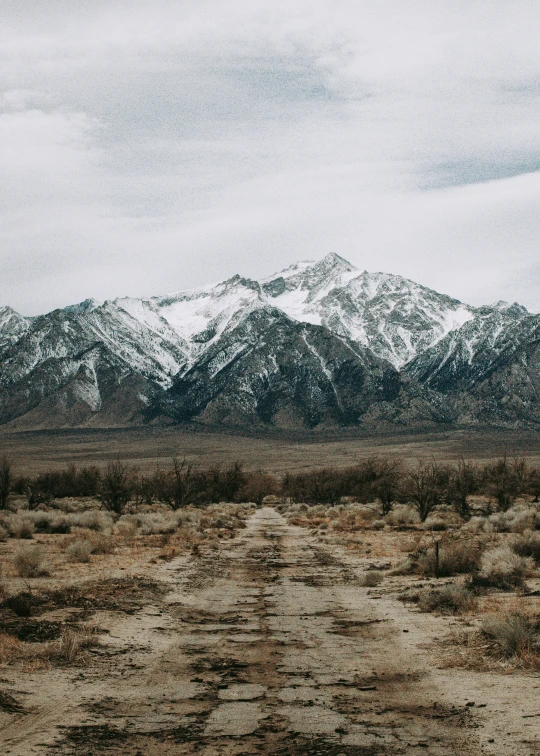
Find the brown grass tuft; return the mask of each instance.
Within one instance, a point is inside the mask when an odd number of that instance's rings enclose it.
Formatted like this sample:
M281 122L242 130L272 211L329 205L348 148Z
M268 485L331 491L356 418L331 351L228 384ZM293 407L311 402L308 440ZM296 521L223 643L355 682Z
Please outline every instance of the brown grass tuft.
M45 567L45 555L41 546L37 545L27 545L19 547L13 557L13 561L15 569L18 575L22 577L36 577L45 576L49 574Z

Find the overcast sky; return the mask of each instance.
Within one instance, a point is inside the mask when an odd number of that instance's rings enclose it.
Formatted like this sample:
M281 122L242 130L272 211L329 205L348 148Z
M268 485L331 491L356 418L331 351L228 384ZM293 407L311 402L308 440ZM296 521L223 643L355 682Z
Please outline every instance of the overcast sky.
M151 295L192 287L240 273L255 279L302 259L317 259L334 250L362 269L395 272L476 305L508 298L540 311L540 4L535 0L217 0L138 1L84 0L2 0L0 14L0 304L9 304L24 314L36 314L92 296L101 299L124 295Z

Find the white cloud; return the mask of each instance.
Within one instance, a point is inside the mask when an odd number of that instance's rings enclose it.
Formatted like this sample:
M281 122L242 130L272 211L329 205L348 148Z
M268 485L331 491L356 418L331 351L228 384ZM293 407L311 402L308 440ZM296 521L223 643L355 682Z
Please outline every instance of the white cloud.
M524 0L469 3L444 0L359 4L350 0L231 1L127 3L92 0L75 4L62 0L6 1L0 11L0 210L0 259L4 271L2 300L30 314L90 296L153 293L194 285L239 271L256 277L295 260L337 251L361 267L398 272L475 303L517 298L540 310L540 299L530 280L538 280L539 180L540 51L536 33L540 8Z

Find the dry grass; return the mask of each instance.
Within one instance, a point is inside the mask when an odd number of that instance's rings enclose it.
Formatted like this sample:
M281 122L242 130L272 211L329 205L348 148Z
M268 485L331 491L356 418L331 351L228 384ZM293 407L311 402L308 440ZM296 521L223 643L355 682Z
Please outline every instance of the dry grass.
M528 612L522 608L512 612L501 612L491 615L484 620L479 628L454 634L451 638L436 644L438 651L437 658L447 667L463 668L480 672L496 672L504 674L512 674L518 672L532 672L537 673L540 669L540 622L537 614Z
M439 545L438 560L434 546L428 552L420 557L418 561L418 571L425 576L443 577L471 573L477 569L481 558L481 553L478 545L470 541L452 541Z
M383 575L379 571L373 570L369 570L362 575L360 579L360 585L367 587L373 587L377 586L381 583L383 579Z
M439 612L443 614L454 614L469 613L477 607L477 599L471 592L464 587L459 585L447 585L440 588L434 589L424 589L419 592L418 597L418 606L421 611L426 612Z
M91 544L92 554L102 555L115 553L116 541L113 536L101 533L96 533L91 535L89 539Z
M38 545L26 545L18 548L13 557L13 563L17 574L22 577L38 577L45 576L49 574L45 566L45 554L43 548Z
M33 520L27 517L15 516L8 521L9 532L13 538L24 539L32 539L35 531L35 526Z
M89 540L83 539L78 539L69 544L66 549L66 555L69 560L73 562L87 563L90 562L92 551L92 544Z
M503 544L487 551L481 556L480 569L477 575L473 575L471 585L477 588L497 588L503 590L510 590L523 587L525 578L532 573L534 564L532 559L519 556L513 550L509 544Z
M21 641L11 634L0 634L0 666L10 666L22 662L28 671L43 668L48 668L54 661L73 664L85 662L83 651L88 648L97 645L99 641L96 627L89 625L84 625L76 629L65 628L59 641L48 643L29 643Z
M521 659L529 659L535 656L540 662L540 624L537 618L534 619L522 613L512 613L508 615L487 617L482 623L481 632L495 643L503 656L507 658L517 657Z
M512 545L512 549L519 557L532 558L536 564L540 564L540 534L527 529L520 537L516 539Z
M83 652L87 648L98 645L98 640L97 629L93 626L87 624L76 629L67 628L64 630L60 639L57 644L50 644L49 650L58 658L72 664L82 660Z

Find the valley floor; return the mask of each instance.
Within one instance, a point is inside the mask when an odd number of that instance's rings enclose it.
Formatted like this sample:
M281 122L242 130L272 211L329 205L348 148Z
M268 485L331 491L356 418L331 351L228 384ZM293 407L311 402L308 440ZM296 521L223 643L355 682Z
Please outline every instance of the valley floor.
M117 457L145 472L154 472L157 465L168 466L172 456L185 457L203 467L218 464L226 465L234 460L241 460L249 471L263 469L271 473L280 474L332 465L338 467L349 466L359 459L375 456L400 458L409 463L428 456L447 463L462 457L473 460L485 461L504 454L522 454L528 457L531 464L540 464L540 433L535 431L495 429L491 428L431 430L413 433L409 432L368 434L357 429L344 429L339 432L296 433L274 432L249 434L243 429L224 431L218 428L172 426L162 427L141 426L128 428L47 430L16 433L0 428L0 453L6 453L13 462L17 474L32 474L57 467L63 467L73 462L79 465L103 464Z
M432 644L448 630L449 619L415 612L393 598L391 587L365 588L358 580L366 561L287 522L274 508L256 509L243 530L212 552L204 547L164 563L145 560L131 568L130 577L164 582L167 590L132 611L98 610L93 617L102 634L86 665L24 670L12 666L0 670L2 685L22 706L0 708L0 750L5 755L55 754L59 756L203 754L207 756L236 756L251 754L366 756L379 754L524 755L540 752L540 678L535 675L516 675L438 668Z

